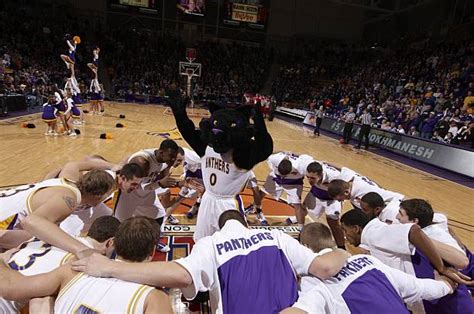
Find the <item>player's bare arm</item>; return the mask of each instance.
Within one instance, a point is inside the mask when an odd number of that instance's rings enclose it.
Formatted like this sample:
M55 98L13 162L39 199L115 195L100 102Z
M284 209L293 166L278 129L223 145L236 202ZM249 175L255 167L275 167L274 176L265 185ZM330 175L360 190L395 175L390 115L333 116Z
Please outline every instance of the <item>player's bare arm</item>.
M161 262L139 263L135 263L119 262L111 260L99 254L93 254L86 258L76 261L72 263L72 269L79 272L84 272L89 275L97 277L112 277L128 281L160 287L164 286L180 288L189 286L192 282L192 277L184 267L175 262Z
M443 243L433 239L431 239L432 242L442 259L457 269L462 269L466 268L469 264L469 260L464 252L462 252L449 245Z
M328 279L333 276L337 274L345 264L350 255L347 251L341 249L337 249L333 251L314 258L309 268L308 272L313 275L321 279Z
M51 272L39 275L31 276L25 276L18 272L11 269L4 263L0 263L0 296L9 300L26 300L39 297L53 296L57 295L61 288L65 286L76 274L71 269L69 265L63 266Z
M33 197L32 204L33 212L22 220L20 224L23 230L45 242L71 253L76 254L89 248L79 241L75 239L59 228L58 224L72 213L77 205L74 193L63 188L58 188L45 195L46 191L40 191ZM43 192L43 195L39 194Z
M419 226L415 224L411 228L409 234L409 241L426 256L435 269L441 274L449 278L458 283L463 284L470 285L474 285L474 281L467 276L461 273L457 270L451 267L445 267L443 261L443 260L433 244L433 242L427 237Z

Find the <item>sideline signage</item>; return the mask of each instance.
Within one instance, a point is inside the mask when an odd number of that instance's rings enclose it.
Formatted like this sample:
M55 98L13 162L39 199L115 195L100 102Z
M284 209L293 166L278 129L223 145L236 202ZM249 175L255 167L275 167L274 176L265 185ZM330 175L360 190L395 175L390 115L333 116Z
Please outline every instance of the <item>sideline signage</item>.
M195 225L164 225L163 233L166 235L175 234L194 234L196 227ZM292 236L295 236L299 234L298 226L250 226L250 229L266 230L270 231L274 229L282 231Z
M369 137L369 141L371 145L377 147L420 161L448 170L473 178L474 178L474 151L460 148L419 138L374 128L372 128ZM314 114L309 111L304 112L300 109L277 108L278 112L289 115L302 120L304 125L315 126ZM321 129L337 134L342 135L344 127L344 123L333 118L325 117L322 122ZM354 124L351 139L358 140L359 133L361 128L360 125Z

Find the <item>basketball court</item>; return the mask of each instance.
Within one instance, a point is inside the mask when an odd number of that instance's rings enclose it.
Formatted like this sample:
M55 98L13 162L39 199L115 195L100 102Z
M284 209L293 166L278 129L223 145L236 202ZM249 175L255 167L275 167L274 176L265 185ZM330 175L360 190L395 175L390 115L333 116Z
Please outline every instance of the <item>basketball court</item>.
M0 121L0 139L2 143L0 150L0 187L12 186L41 180L45 174L71 160L77 160L91 154L99 154L113 162L118 162L140 149L158 147L162 139L169 138L177 141L179 145L188 146L182 139L176 128L174 119L169 109L163 106L134 104L121 104L107 102L105 116L86 115L86 125L80 128L81 134L76 138L44 136L45 125L37 114L8 119ZM371 153L353 149L349 146L340 146L337 140L325 136L315 137L301 126L276 119L266 124L274 140L274 151L289 151L308 154L319 160L323 160L339 166L345 166L371 178L384 188L402 193L409 198L425 198L432 204L435 211L444 213L448 216L451 228L468 247L474 247L474 208L472 200L472 190L466 187ZM164 239L171 247L171 251L167 253L157 253L154 259L164 261L186 256L193 246L192 236L195 220L186 218L185 214L192 204L186 201L176 209L175 215L180 221L179 225L166 227ZM284 220L294 212L291 207L282 201L265 198L263 202L263 210L271 226L276 226L291 234L296 234L296 227L285 226ZM267 164L263 161L254 170L261 186L269 171ZM173 305L177 313L189 313L181 302L179 293L172 291ZM208 113L201 109L191 109L190 115L196 123ZM253 200L251 191L246 190L242 194L245 206L249 205ZM31 129L19 127L24 122L34 123L37 128ZM254 215L249 215L249 220L252 225L258 225ZM112 139L99 139L101 133L108 133ZM179 176L183 171L177 168L172 175ZM117 122L124 124L123 128L115 128ZM345 210L349 209L351 204L345 203ZM125 115L125 119L119 119L120 114ZM178 190L171 190L175 195ZM324 215L319 221L324 222ZM308 192L307 185L304 194Z

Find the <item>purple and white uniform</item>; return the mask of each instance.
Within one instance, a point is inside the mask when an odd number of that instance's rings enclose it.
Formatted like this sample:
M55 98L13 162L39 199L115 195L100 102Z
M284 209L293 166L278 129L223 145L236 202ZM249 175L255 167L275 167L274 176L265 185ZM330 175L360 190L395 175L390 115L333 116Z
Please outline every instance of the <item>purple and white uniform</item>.
M414 275L418 278L434 278L434 269L427 258L409 242L409 233L413 223L401 224L393 224L389 225L377 219L373 219L365 226L361 236L361 247L370 251L371 255L377 258L387 265L400 270L406 273ZM474 305L465 285L459 285L455 292L452 294L436 300L419 302L412 304L412 309L418 311L424 311L427 313L474 313ZM448 244L443 237L442 242Z
M289 204L301 204L301 197L303 186L303 180L306 173L306 169L309 164L315 160L310 155L297 155L287 152L281 152L270 155L267 162L272 172L267 177L264 186L264 191L272 196L277 200L279 200L284 190L287 195L287 200ZM289 175L282 177L278 171L278 166L283 159L287 159L291 161L293 169Z
M209 291L212 313L276 313L287 307L291 306L298 298L298 287L296 275L306 275L311 264L317 255L288 235L278 230L250 230L235 220L228 220L222 229L211 236L201 238L194 246L190 255L176 261L186 269L192 277L193 282L190 286L181 289L185 298L193 299L199 291Z
M312 186L310 192L306 196L303 203L311 215L319 218L324 210L325 215L333 219L338 219L340 214L342 210L342 202L336 201L329 197L327 190L327 184L340 176L340 171L324 162L316 161L322 165L322 173L323 177L321 183Z
M93 60L92 62L97 69L99 65L99 51L96 49L94 49L93 52Z
M44 122L49 123L47 122L52 122L56 121L56 116L55 112L57 111L54 104L50 104L49 102L46 102L43 106L42 118Z
M69 48L68 55L70 59L74 64L76 60L75 61L76 44L70 41L71 40L66 40L67 44Z
M298 300L293 306L309 313L375 313L409 313L404 303L411 303L424 299L431 300L440 298L448 294L451 289L449 285L443 282L430 279L420 279L385 265L377 259L368 255L354 255L348 259L344 267L332 278L322 281L316 278L308 276L303 277L301 281L301 292ZM331 250L325 249L320 254Z
M194 151L188 148L183 147L184 153L184 160L183 169L184 173L183 176L185 179L189 178L193 178L202 182L201 159L198 154ZM196 190L187 188L183 186L178 194L186 198L193 198L199 195Z
M370 192L375 192L379 194L383 199L386 204L387 204L393 201L394 203L388 208L393 209L394 205L396 208L396 203L402 200L406 197L402 194L384 189L379 186L374 182L368 178L357 173L350 169L342 167L340 176L336 179L340 179L348 182L352 180L352 186L350 196L350 200L353 206L357 208L361 209L360 202L361 198L366 194ZM396 217L398 210L395 212L392 210L387 210L384 214L384 219L392 221L396 221Z
M54 105L57 110L60 114L65 114L67 110L67 108L62 99L62 96L58 93L60 92L56 92L54 93L55 97L55 105Z
M95 78L91 80L90 88L91 100L100 100L101 98L100 94L101 90L99 83L97 78Z

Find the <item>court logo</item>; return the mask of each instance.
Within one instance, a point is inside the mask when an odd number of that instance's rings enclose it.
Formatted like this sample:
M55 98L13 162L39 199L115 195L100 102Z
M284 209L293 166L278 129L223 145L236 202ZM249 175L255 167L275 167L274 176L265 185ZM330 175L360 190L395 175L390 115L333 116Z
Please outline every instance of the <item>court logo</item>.
M165 132L155 131L150 131L145 134L147 134L153 136L161 137L166 139L177 140L182 140L182 136L180 132L179 132L177 128L174 128L170 130Z

